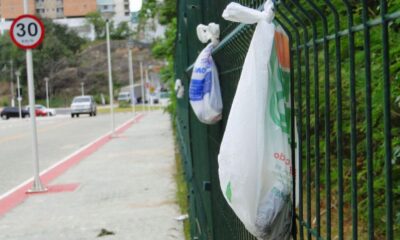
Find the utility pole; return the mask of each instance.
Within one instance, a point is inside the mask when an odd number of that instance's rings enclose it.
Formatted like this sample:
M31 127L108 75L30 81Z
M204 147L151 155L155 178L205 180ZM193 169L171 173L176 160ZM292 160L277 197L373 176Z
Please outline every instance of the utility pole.
M147 111L148 112L150 111L150 107L152 99L149 93L149 85L150 87L148 72L148 67L146 67L145 71L146 85L146 89L145 91L146 95L148 98Z
M81 93L83 97L84 95L84 82L81 82Z
M15 73L15 74L17 78L17 99L18 101L19 115L20 120L22 117L21 103L22 99L20 93L21 95L20 88L21 90L20 85L20 72L18 69Z
M140 62L140 71L141 83L142 99L142 107L143 107L142 111L144 111L145 107L145 97L144 93L145 95L144 86L143 71L143 64L141 60Z
M114 112L113 93L112 71L111 58L110 36L109 29L109 19L107 19L106 22L106 29L107 49L107 55L108 65L109 85L109 96L110 106L111 126L111 137L114 137L115 133L115 123Z
M48 86L49 78L47 77L44 78L46 85L46 106L48 110L49 108L49 101ZM49 115L49 113L47 110L47 115Z
M14 76L13 67L13 60L10 60L10 73L11 89L11 106L14 107L15 107L14 91L13 74Z
M128 39L128 57L129 75L130 92L131 104L133 113L135 114L135 105L136 101L135 97L134 84L133 67L132 58L132 51L133 41L130 37L130 39Z

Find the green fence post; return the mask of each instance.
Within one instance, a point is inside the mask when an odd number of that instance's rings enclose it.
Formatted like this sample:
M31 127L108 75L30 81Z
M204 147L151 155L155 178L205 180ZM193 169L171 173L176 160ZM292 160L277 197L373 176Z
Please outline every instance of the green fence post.
M367 175L368 215L368 240L374 240L374 206L373 193L374 195L373 186L373 166L372 133L372 118L371 79L371 69L370 36L370 32L368 24L367 26L368 18L368 10L366 0L362 0L362 18L364 29L364 40L365 62L365 93L366 97L365 102L366 108L365 112L366 118L366 145Z
M382 42L383 50L382 48L383 60L383 71L384 93L384 136L385 158L385 182L386 186L385 190L386 208L386 240L393 239L393 206L392 165L392 148L391 144L392 140L391 127L391 118L390 83L390 72L389 45L388 22L386 15L387 13L387 0L380 0L380 10L382 21Z

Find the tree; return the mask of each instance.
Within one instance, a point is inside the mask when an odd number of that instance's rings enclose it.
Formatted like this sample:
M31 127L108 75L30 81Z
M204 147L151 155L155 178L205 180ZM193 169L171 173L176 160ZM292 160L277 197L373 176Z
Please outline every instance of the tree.
M61 68L75 63L75 55L80 51L81 47L86 41L86 40L78 36L78 34L68 28L64 25L56 24L52 21L48 19L42 19L46 30L44 41L39 47L33 50L34 78L38 96L44 96L44 88L40 87L44 84L43 78L47 77L51 77L58 72ZM5 64L7 64L12 60L14 64L14 70L20 69L21 73L21 79L26 79L25 51L18 48L12 43L8 34L4 34L3 36L0 36L0 67ZM9 81L9 77L5 76L6 77L0 77L0 81ZM27 82L21 81L22 86Z
M168 63L161 70L161 77L164 82L168 82L169 80L173 79L174 74L173 69L173 56L175 47L176 29L176 0L166 0L160 3L155 0L149 0L143 3L143 7L139 15L139 31L142 31L146 22L150 19L153 19L157 17L159 23L166 26L166 29L164 37L156 40L153 44L152 51L153 56L158 59L164 60Z
M86 15L86 19L87 23L94 26L95 33L96 35L96 39L104 39L105 37L105 26L106 22L102 17L100 13L96 11L97 12L92 12Z
M98 40L106 38L106 34L105 30L106 22L102 17L100 13L96 11L97 12L93 12L86 15L86 20L87 24L95 26L94 27L95 33ZM120 22L116 28L115 25L113 21L110 21L109 26L110 34L110 38L115 40L119 40L126 39L131 35L131 32L130 27L128 22Z
M160 72L161 80L169 85L171 89L173 89L174 81L174 55L177 24L176 13L176 0L165 0L161 3L155 0L148 0L143 4L143 8L139 14L139 23L138 30L139 32L144 30L146 24L157 18L159 23L166 26L164 37L158 39L153 43L152 52L153 56L158 59L164 60L167 63L161 68ZM175 94L171 94L171 103L168 107L168 110L173 117L176 111L176 101Z
M111 40L112 39L119 40L127 39L131 33L130 27L128 22L121 22L118 26L117 28L112 28L110 35Z

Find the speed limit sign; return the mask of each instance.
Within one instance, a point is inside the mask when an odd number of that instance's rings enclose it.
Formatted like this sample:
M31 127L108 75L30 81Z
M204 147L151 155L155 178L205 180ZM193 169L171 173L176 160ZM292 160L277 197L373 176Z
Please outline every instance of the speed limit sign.
M45 30L42 21L33 15L26 14L20 16L13 21L11 26L10 33L12 41L19 47L23 49L32 49L37 47L43 41Z

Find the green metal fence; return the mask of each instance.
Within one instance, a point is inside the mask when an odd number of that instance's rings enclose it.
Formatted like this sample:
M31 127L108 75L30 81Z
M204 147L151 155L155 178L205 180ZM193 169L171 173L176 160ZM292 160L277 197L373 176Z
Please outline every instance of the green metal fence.
M292 127L297 126L299 141L291 144L299 149L299 205L296 209L295 224L293 235L295 239L400 239L400 10L400 1L354 0L284 0L276 1L276 23L281 25L289 35L291 52L291 63ZM195 29L199 23L217 22L221 28L221 42L212 54L219 70L224 109L222 122L208 127L197 120L189 105L188 94L177 103L177 122L178 139L189 189L189 209L192 239L241 240L255 239L244 228L225 201L219 187L217 158L220 144L245 57L255 26L230 23L220 17L229 0L178 0L178 22L175 63L176 77L182 80L187 92L191 73L191 66L204 45L198 41ZM262 9L263 0L239 0L242 5Z

